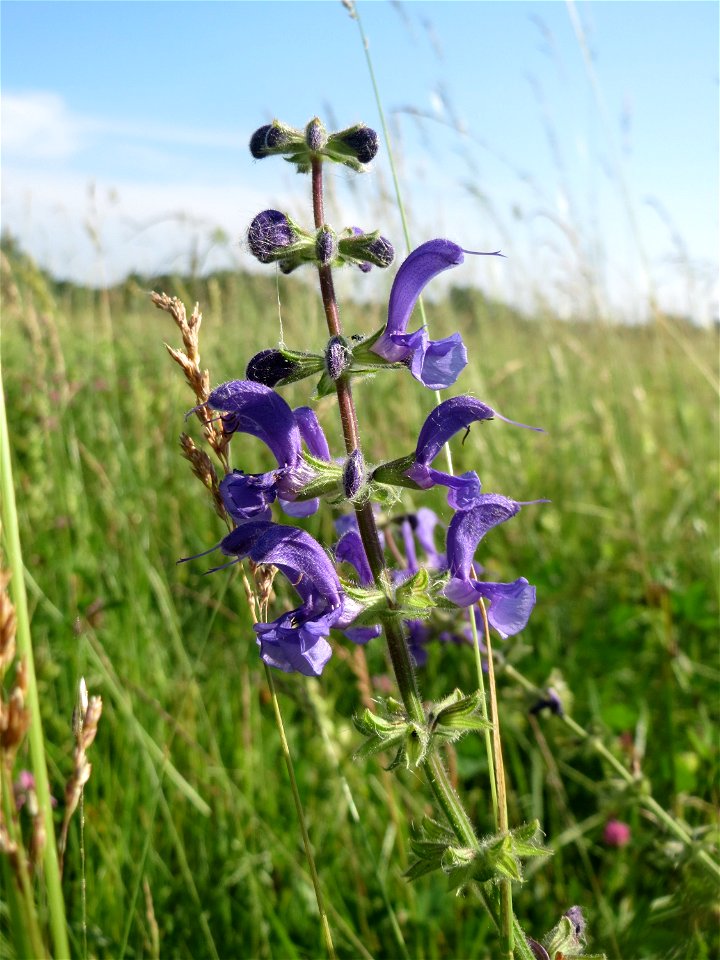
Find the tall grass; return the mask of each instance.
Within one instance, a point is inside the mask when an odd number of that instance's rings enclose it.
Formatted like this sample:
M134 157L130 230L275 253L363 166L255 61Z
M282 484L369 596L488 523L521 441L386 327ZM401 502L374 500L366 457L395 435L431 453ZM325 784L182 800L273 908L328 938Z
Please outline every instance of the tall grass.
M3 351L11 435L41 704L53 792L59 797L72 765L71 717L79 676L106 701L85 798L85 848L89 956L317 957L323 954L320 930L242 585L230 572L203 577L204 560L176 568L175 560L209 548L224 532L176 447L188 398L161 345L175 330L132 284L104 293L53 285L27 260L14 256L4 263ZM458 471L477 467L486 491L500 490L518 500L546 496L553 501L489 537L481 559L494 580L522 572L538 585L538 604L528 629L503 652L535 684L564 686L575 717L600 737L624 764L641 768L659 802L699 834L711 828L719 759L712 733L717 687L717 411L712 389L691 356L715 365L716 333L676 322L648 327L565 325L547 316L523 317L460 287L431 309L434 337L460 330L475 361L462 383L507 416L547 428L541 442L499 422L475 430L453 450ZM615 957L710 957L717 946L707 885L698 869L601 762L555 719L529 717L532 698L505 674L500 676L511 821L540 818L555 852L517 895L529 931L541 935L570 904L580 903L589 916L594 948ZM389 782L378 765L350 762L357 740L350 720L362 700L346 643L336 640L337 655L319 683L276 680L338 956L489 957L492 940L487 921L471 904L446 896L441 879L404 882L409 847L405 824L427 812L411 776ZM268 344L275 282L233 274L185 288L181 277L167 282L168 292L203 302L203 357L215 383L241 375L248 356ZM416 392L396 378L378 378L356 389L374 457L414 448L413 428L421 419ZM322 341L322 308L312 288L280 281L286 341ZM470 738L457 748L456 774L480 832L492 830L481 742ZM432 648L423 686L427 696L472 683L472 650ZM81 954L83 941L78 830L73 824L66 853L64 882L73 954ZM367 332L378 326L380 307L345 304L345 329ZM630 823L633 843L622 850L603 845L603 825L613 817ZM368 649L370 673L379 679L388 669L379 646ZM264 449L248 440L246 469L263 467ZM339 450L332 409L318 413ZM442 495L430 504L449 520Z

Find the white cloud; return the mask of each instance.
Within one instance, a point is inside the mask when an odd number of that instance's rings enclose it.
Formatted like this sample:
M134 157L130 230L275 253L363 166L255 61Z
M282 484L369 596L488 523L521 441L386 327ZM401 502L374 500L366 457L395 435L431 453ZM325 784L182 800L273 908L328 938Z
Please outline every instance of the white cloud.
M3 154L21 160L38 160L65 159L76 153L80 146L80 132L77 120L70 114L61 96L50 92L37 92L21 94L2 94L1 106Z

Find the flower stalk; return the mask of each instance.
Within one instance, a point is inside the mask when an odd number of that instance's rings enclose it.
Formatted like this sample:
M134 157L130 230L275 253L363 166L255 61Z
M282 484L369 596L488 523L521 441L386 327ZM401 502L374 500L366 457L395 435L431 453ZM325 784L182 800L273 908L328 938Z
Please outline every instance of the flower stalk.
M55 957L70 957L68 941L64 899L63 898L47 768L45 745L35 671L18 520L13 481L8 428L2 379L2 369L0 363L0 489L2 504L2 526L9 566L12 573L11 583L17 620L16 631L17 653L25 668L27 684L25 702L30 715L28 737L37 798L46 837L43 854L44 872L50 928Z

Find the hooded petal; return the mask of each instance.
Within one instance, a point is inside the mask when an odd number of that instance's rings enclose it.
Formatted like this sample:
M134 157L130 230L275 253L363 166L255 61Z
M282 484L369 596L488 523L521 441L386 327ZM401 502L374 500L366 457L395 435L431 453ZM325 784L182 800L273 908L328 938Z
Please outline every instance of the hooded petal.
M428 465L433 461L447 441L461 430L467 429L473 422L491 419L497 415L491 407L474 397L465 395L448 399L439 404L427 417L420 431L415 455L417 463Z
M424 243L410 254L399 268L392 286L389 300L386 333L391 334L405 333L413 309L417 300L427 283L441 272L458 265L465 261L462 248L448 240L436 239Z
M473 558L479 542L491 528L515 516L521 508L521 504L497 494L480 494L471 509L457 512L449 525L447 537L447 556L451 577L469 581Z
M251 381L236 380L225 383L212 391L208 399L208 405L221 413L226 433L243 432L261 439L273 453L280 467L295 465L301 453L301 443L300 432L291 408L280 396L267 386Z
M256 563L271 564L280 568L304 599L313 593L317 601L322 601L329 607L337 607L342 604L343 596L338 576L329 558L319 543L305 531L289 526L260 521L253 521L241 525L224 538L220 545L221 552L241 559L247 556Z

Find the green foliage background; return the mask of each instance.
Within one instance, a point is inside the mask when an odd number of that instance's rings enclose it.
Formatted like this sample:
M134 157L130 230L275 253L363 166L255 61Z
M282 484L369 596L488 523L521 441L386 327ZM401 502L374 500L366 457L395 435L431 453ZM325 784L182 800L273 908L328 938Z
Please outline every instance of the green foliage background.
M323 955L316 910L241 580L233 570L203 577L208 559L177 567L175 560L208 549L224 532L176 444L183 428L199 436L196 421L182 422L193 398L161 343L178 344L170 318L154 309L138 279L106 292L53 283L7 243L3 263L3 357L37 663L54 795L61 798L72 760L71 716L80 675L106 703L84 800L89 954L98 957L317 957ZM540 436L497 421L475 429L452 449L457 470L477 469L485 488L522 500L550 498L487 537L478 556L492 580L524 576L537 585L538 603L527 630L502 652L537 685L564 681L572 713L629 765L634 754L658 801L706 838L718 800L717 703L717 333L671 317L643 327L560 322L546 313L527 318L464 288L428 309L433 337L461 331L472 359L453 392L474 392L508 417L546 428ZM710 958L718 948L714 894L697 868L553 717L530 718L531 699L500 673L499 682L512 825L538 817L555 852L515 894L516 912L538 940L571 904L583 905L593 949L618 958ZM337 654L316 683L294 676L276 678L339 956L492 958L494 936L477 904L448 895L441 877L406 884L409 830L430 810L428 792L414 775L388 776L377 762L352 762L359 740L350 720L362 704L348 641L336 638ZM242 376L249 356L278 340L275 278L235 274L203 279L161 278L153 286L203 307L202 358L214 383ZM376 461L409 452L434 398L408 377L388 374L355 387L367 459ZM308 276L280 281L287 346L299 348L324 344L322 305ZM464 739L450 761L481 835L493 829L482 740ZM435 646L420 679L426 698L474 687L471 649ZM64 879L74 952L82 953L79 818L74 819ZM371 332L384 320L381 305L345 303L342 312L347 332ZM234 463L252 472L271 465L261 443L237 437ZM633 842L621 850L602 844L603 825L613 817L630 823ZM339 425L331 398L317 409L334 450L341 453ZM365 651L377 693L388 670L381 641ZM426 503L449 520L442 492L406 498L398 512ZM331 518L326 512L306 526L327 544L332 540ZM284 392L291 404L307 401L306 382ZM402 939L393 932L388 902L395 911ZM277 610L289 600L278 585Z

